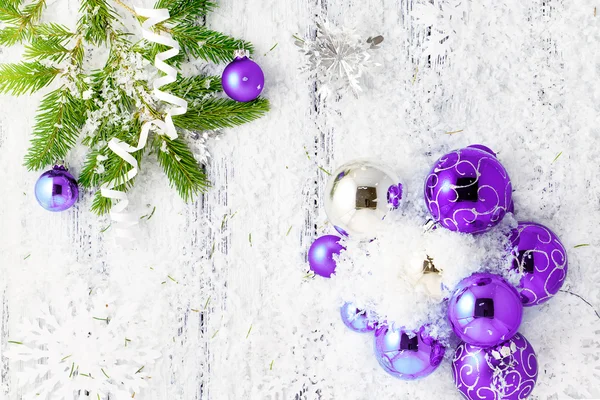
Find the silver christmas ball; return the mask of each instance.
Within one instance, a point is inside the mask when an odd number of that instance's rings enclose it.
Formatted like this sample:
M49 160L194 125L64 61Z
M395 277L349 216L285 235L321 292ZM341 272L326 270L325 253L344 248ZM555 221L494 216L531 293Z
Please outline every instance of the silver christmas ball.
M382 220L391 209L398 208L403 195L403 187L395 173L389 168L369 160L360 159L345 164L338 168L332 176L325 189L325 210L329 220L340 233L359 236L367 238L373 238L381 225Z

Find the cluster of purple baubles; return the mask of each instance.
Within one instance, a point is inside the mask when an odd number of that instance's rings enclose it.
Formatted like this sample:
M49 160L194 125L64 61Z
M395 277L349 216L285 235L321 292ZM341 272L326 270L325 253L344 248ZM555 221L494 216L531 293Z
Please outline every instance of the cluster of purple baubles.
M521 274L520 283L516 288L499 275L485 272L474 274L462 280L445 301L448 308L448 318L454 332L461 342L457 347L452 362L452 371L456 387L468 399L525 399L531 394L537 378L537 358L532 346L519 332L524 306L538 305L548 300L559 291L566 277L567 263L566 251L557 237L550 229L534 222L520 222L510 234L511 245L506 254L508 260L512 259L512 268ZM508 212L513 212L512 189L508 174L494 152L482 145L474 145L447 153L436 161L425 181L424 198L430 213L439 226L462 233L477 234L488 231L497 225ZM341 319L347 327L356 332L374 332L375 354L381 366L390 374L401 379L410 380L425 377L434 371L444 359L445 347L428 334L428 327L424 326L417 330L405 330L400 324L380 321L374 311L358 309L350 301L341 308ZM354 214L365 211L361 208L342 212L343 218L333 217L327 207L327 202L342 204L359 204L368 184L361 183L359 171L354 182L342 182L353 172L348 163L335 172L326 190L326 212L337 231L344 235L353 233L349 226L339 226L341 221L352 221ZM316 239L308 253L310 268L317 276L330 277L335 271L336 265L335 256L345 249L339 242L340 236L328 235ZM402 197L402 184L388 186L386 200L389 210L397 208ZM351 196L355 192L356 198L338 199L334 196ZM354 192L347 188L353 185L357 188Z
M248 102L257 99L264 88L264 74L259 65L247 57L244 51L239 51L232 62L227 65L222 74L221 80L224 92L232 99L239 102ZM77 181L63 165L55 165L52 169L43 173L38 179L35 186L35 196L38 202L44 209L54 212L65 211L74 205L78 198L79 192Z

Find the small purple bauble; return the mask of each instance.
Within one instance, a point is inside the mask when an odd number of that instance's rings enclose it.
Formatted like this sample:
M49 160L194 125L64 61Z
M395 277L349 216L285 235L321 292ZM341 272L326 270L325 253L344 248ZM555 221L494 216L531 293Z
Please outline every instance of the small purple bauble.
M462 342L456 349L452 365L452 369L455 385L465 398L471 400L523 400L529 397L536 383L538 371L538 366L535 351L523 335L518 333L510 339L496 346L484 349Z
M388 204L394 209L396 209L399 207L401 199L402 199L403 191L403 184L399 183L395 185L392 185L388 188L387 197Z
M245 57L236 57L224 70L222 76L222 86L226 94L234 100L241 102L248 102L257 98L261 93L264 87L264 75L262 70L257 63L244 56Z
M378 327L375 332L375 354L378 361L385 371L398 378L405 380L412 380L424 377L432 373L440 364L444 357L445 349L441 343L434 339L425 332L425 328L421 327L418 331L407 331L390 326L386 324Z
M334 272L336 267L336 263L332 255L337 254L346 249L339 243L340 237L333 235L326 235L320 237L313 242L308 252L308 260L311 270L318 275L329 278Z
M362 333L375 330L377 326L377 317L370 311L360 309L351 303L347 302L340 308L340 312L343 323L351 330L357 332Z
M476 346L485 347L495 346L499 343L509 339L517 332L522 320L523 307L517 290L510 284L498 275L487 273L476 273L462 280L457 286L448 303L448 316L454 332L463 341Z
M512 246L513 268L523 274L518 287L523 305L528 306L538 305L544 303L557 293L562 286L566 277L568 265L566 250L556 235L549 229L542 225L531 222L519 222L517 228L511 231L510 239Z
M74 177L70 174L64 166L56 165L53 169L43 173L36 182L35 187L35 196L39 204L45 209L49 211L56 212L63 211L73 206L78 198L79 191L77 182Z
M424 193L426 204L433 218L446 228L450 230L473 234L485 232L499 223L510 208L512 203L512 186L507 172L491 150L482 145L473 145L465 148L453 151L441 157L435 164L426 179Z

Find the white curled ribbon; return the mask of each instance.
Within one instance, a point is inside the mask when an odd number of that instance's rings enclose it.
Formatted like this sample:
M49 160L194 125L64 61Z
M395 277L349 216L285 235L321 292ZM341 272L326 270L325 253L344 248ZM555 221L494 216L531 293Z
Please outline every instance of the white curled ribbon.
M177 70L169 65L165 61L178 55L180 50L179 43L173 39L171 35L165 32L159 35L151 30L152 26L169 19L170 15L168 9L145 9L136 7L135 11L140 16L149 18L142 25L143 38L149 41L167 46L169 49L156 55L154 66L165 74L153 82L154 96L158 99L173 105L166 113L164 121L159 119L148 121L143 124L137 146L132 146L115 138L110 140L107 147L133 167L125 175L109 182L101 187L101 195L116 202L112 207L110 211L111 220L117 224L115 230L118 237L130 240L135 240L129 228L139 223L139 218L126 211L129 201L125 192L113 189L117 186L122 185L131 180L139 173L139 167L137 160L130 154L142 149L146 146L149 132L153 124L173 141L177 138L177 133L172 120L172 116L185 114L187 110L187 102L183 99L165 92L158 89L165 85L176 81L177 75Z

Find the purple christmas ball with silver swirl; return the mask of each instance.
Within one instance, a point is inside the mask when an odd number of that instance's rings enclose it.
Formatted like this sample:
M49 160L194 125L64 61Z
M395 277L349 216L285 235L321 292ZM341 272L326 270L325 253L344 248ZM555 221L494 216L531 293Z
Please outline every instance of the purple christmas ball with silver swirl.
M512 188L510 179L507 172L492 150L482 145L473 145L465 148L456 150L442 156L434 165L426 179L424 193L426 204L433 218L441 225L450 230L473 234L485 232L498 224L509 210L512 203Z
M385 371L395 377L405 380L412 380L424 377L432 373L440 364L443 359L445 351L445 347L438 341L432 338L423 327L416 331L408 331L384 324L375 329L375 354L378 361Z
M510 338L517 332L522 320L523 307L518 293L514 287L498 275L487 273L476 273L462 280L457 286L448 303L448 317L454 332L461 340L473 345L484 347L494 346Z
M547 301L557 293L562 286L566 277L568 266L566 250L556 235L551 230L544 226L533 222L519 222L517 228L511 231L510 237L512 248L511 254L513 259L512 268L520 272L522 276L518 287L523 305L528 306L538 305Z
M510 339L490 348L482 348L462 342L456 349L452 364L452 371L456 387L463 394L466 399L473 400L522 400L529 397L536 383L538 372L538 366L536 354L531 345L522 334L518 333Z

